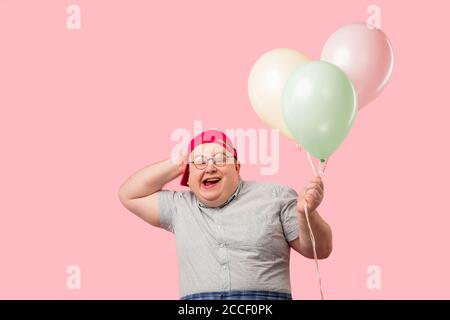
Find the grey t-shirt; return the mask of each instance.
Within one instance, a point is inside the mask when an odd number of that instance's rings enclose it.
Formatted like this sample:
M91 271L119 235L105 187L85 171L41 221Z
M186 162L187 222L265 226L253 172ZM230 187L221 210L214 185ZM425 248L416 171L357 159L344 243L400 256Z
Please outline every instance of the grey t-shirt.
M290 248L288 242L299 237L299 230L296 207L298 194L291 188L275 183L240 180L238 188L225 205L219 208L209 208L199 201L192 191L176 191L162 190L158 196L161 227L175 234L179 271L181 297L195 293L238 290L259 290L291 293L289 268Z

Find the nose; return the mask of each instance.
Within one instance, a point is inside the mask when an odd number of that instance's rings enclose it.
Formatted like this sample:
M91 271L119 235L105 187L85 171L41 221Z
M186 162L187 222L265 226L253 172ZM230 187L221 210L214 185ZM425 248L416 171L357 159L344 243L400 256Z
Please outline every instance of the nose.
M205 168L205 172L207 172L208 173L217 171L217 169L213 161L213 159L209 159L207 163L207 167Z

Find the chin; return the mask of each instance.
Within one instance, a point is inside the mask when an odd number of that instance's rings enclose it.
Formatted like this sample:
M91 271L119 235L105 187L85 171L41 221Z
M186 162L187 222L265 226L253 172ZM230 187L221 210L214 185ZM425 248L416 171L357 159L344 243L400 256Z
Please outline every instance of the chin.
M211 193L207 191L200 190L200 194L205 201L211 202L218 201L221 195L221 192L217 192Z
M213 190L215 191L209 190L204 190L200 189L199 192L199 193L201 197L200 198L204 200L201 200L207 204L215 204L221 201L220 200L220 199L223 193L223 190ZM220 204L221 203L217 204L220 205Z

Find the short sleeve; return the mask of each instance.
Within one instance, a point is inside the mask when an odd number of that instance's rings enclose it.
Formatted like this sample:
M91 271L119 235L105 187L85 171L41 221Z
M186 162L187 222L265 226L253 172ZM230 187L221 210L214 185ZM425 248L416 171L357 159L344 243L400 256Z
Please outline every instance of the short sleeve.
M158 193L158 204L160 219L160 227L170 232L174 233L177 209L176 202L177 197L179 192L167 190L163 190Z
M294 240L299 237L299 228L297 208L297 199L298 195L295 190L287 186L279 185L278 194L278 198L280 202L280 217L282 225L285 238L289 242Z

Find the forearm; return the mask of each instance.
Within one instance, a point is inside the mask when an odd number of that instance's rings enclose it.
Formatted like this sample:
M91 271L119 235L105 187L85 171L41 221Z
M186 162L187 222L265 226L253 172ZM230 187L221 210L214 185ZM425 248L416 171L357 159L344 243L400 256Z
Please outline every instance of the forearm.
M176 163L169 159L168 159L145 167L139 170L127 179L120 187L119 192L120 197L126 199L133 199L147 196L161 190L163 186L178 176L183 172L184 166L182 163Z
M321 259L325 258L329 256L332 250L332 232L330 227L325 221L319 214L317 210L309 214L309 219L312 231L315 239L316 251L318 258ZM309 230L305 214L306 213L298 211L298 216L300 232L300 247L302 252L307 256L313 258L313 248L309 232Z

